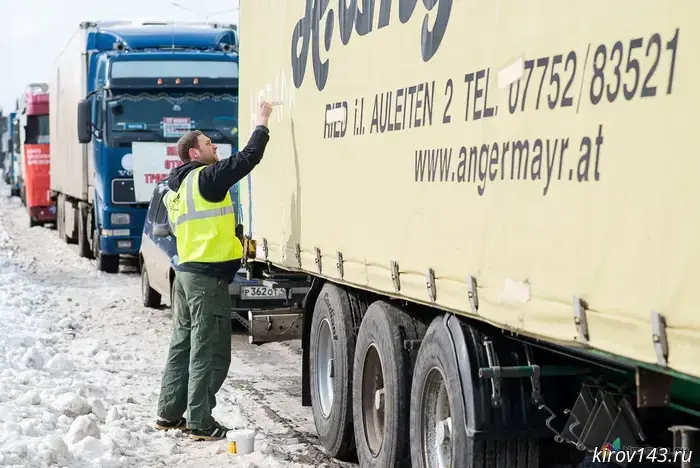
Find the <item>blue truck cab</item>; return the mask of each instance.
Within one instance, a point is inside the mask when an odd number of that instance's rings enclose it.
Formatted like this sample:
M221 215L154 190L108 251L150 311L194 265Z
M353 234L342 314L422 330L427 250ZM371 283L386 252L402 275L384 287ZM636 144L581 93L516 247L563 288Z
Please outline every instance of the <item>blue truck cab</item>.
M57 202L57 226L61 239L78 244L80 257L95 258L97 270L118 273L120 256L138 256L149 199L156 184L165 178L171 169L177 141L187 131L197 129L204 131L217 145L229 147L232 153L237 148L238 116L238 66L236 26L207 23L173 23L112 21L84 23L55 62L51 98L52 143L51 178L52 193Z

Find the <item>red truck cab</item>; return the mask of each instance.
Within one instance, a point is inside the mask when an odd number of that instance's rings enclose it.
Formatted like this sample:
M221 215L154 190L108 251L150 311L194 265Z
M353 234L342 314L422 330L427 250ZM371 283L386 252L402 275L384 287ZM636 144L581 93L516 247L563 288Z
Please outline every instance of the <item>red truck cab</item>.
M41 225L47 223L56 223L56 207L50 196L50 150L49 127L49 94L48 85L41 83L29 85L22 97L20 110L21 152L21 171L22 175L20 184L21 198L27 208L30 220L30 226Z

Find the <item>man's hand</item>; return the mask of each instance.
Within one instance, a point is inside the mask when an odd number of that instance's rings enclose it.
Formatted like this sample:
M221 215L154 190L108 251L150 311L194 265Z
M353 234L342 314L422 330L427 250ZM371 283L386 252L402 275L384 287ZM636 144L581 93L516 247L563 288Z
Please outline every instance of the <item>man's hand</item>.
M268 127L269 118L272 112L272 105L266 101L262 101L259 105L257 113L257 118L256 125L262 125Z

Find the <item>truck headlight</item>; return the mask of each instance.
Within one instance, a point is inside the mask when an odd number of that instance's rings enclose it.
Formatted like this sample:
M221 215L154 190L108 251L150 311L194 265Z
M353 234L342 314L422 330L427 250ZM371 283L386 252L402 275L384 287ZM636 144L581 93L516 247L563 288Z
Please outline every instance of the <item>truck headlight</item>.
M111 224L116 225L126 225L130 223L130 214L126 213L111 213L110 218Z

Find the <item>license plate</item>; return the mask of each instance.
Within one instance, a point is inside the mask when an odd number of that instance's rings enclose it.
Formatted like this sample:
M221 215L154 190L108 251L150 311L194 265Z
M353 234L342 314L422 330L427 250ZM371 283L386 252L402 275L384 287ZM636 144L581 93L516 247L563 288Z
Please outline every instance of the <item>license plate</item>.
M250 300L263 299L281 299L286 298L286 289L280 289L270 288L262 286L246 286L241 288L241 298Z

